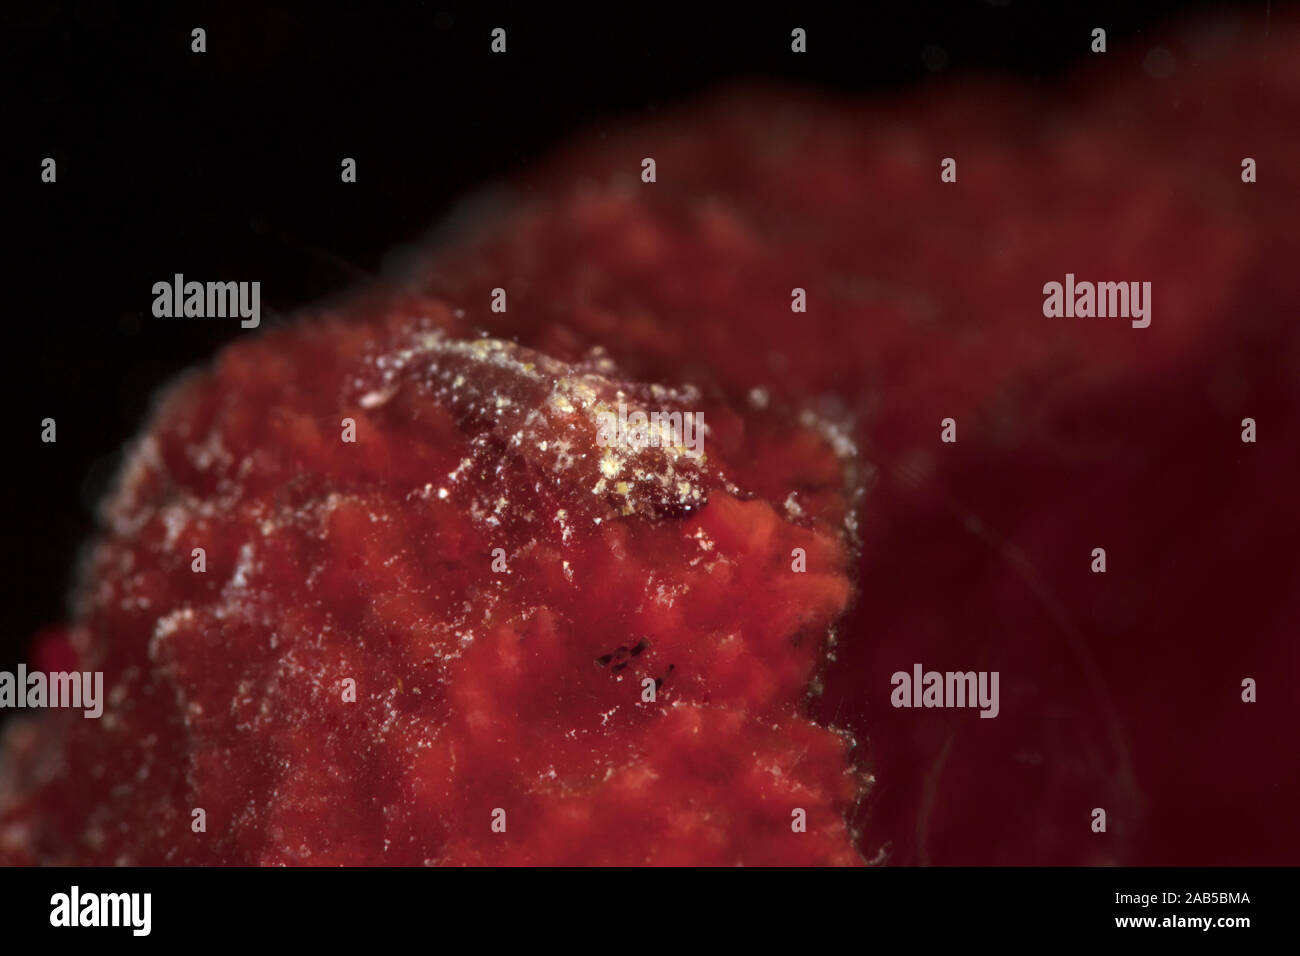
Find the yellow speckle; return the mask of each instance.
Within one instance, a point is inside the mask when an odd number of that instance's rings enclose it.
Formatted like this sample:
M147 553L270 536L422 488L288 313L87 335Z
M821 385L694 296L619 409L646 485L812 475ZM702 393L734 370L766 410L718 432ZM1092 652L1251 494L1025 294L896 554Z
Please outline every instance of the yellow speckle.
M607 478L611 479L617 476L621 470L622 464L618 459L611 449L606 449L599 466L602 474Z

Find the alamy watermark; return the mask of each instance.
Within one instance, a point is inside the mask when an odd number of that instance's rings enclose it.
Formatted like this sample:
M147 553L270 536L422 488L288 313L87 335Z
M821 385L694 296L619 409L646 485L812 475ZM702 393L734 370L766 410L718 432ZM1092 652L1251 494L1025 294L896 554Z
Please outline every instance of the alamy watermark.
M1076 281L1073 273L1066 273L1065 282L1048 281L1043 287L1044 302L1043 313L1045 317L1094 317L1105 318L1110 317L1129 318L1133 328L1147 328L1151 322L1152 282L1106 282Z
M617 445L636 451L649 447L677 448L690 459L698 458L703 454L704 416L702 412L654 411L648 414L640 410L629 412L626 404L620 401L617 413L604 409L597 413L598 425L597 444L602 447Z
M98 927L129 927L135 937L149 936L151 929L152 894L148 892L112 893L81 892L79 885L72 885L68 893L57 893L51 896L50 925L57 928Z
M242 328L256 328L260 323L260 281L201 282L184 280L183 274L177 273L172 282L158 281L151 287L154 296L153 315L159 318L191 317L210 318L241 317Z
M103 712L103 672L58 672L28 671L25 664L19 663L16 672L0 671L0 708L64 708L83 709L84 718L99 719Z
M891 705L896 708L943 708L980 707L980 718L996 718L1000 712L999 695L999 672L976 671L954 672L923 671L921 663L915 663L912 672L898 671L891 676L891 683L894 687L891 697Z

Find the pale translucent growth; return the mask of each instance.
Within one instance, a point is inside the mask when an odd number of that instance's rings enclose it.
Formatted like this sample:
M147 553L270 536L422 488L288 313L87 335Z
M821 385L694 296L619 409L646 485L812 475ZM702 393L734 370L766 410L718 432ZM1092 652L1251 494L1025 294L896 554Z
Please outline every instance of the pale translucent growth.
M600 463L600 472L607 478L613 479L618 475L622 468L622 462L610 447L606 447Z
M364 386L367 393L413 380L466 425L470 453L447 478L454 482L473 474L479 478L502 474L501 445L562 480L589 475L590 507L608 516L688 511L705 503L703 458L691 458L668 419L653 420L648 447L628 447L626 443L603 447L596 441L602 414L624 401L639 409L657 406L681 420L690 420L694 413L679 406L699 400L698 390L616 381L617 366L599 349L583 362L572 365L504 340L485 337L468 340L452 339L440 331L414 333L409 347L397 349L369 363L381 372L381 383ZM484 486L479 507L470 506L470 515L483 522L512 520L495 506L500 493ZM603 485L598 479L624 477L623 481Z

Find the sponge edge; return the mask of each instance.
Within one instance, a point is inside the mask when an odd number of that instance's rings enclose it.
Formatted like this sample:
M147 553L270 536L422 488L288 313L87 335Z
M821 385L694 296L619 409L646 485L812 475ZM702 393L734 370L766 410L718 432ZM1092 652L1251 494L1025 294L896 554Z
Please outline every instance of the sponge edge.
M83 669L103 670L108 701L100 721L51 712L8 732L9 787L0 804L0 858L9 863L513 864L650 863L756 864L861 862L845 823L867 779L850 768L851 739L806 719L806 700L835 622L849 604L854 457L805 415L732 402L708 386L633 382L598 349L575 363L469 332L449 305L368 298L237 343L165 395L104 509L104 529L87 566L71 640ZM618 405L698 414L707 425L699 458L668 442L636 449L600 440L596 415Z

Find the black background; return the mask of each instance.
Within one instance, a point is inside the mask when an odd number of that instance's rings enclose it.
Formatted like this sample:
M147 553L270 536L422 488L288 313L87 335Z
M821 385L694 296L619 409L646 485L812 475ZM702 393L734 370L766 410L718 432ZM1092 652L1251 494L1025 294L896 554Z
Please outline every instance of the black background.
M720 10L624 4L563 11L551 5L350 4L162 6L104 2L29 3L3 12L9 42L4 178L10 234L4 394L12 452L3 471L6 530L0 561L7 594L0 626L0 669L13 669L37 628L64 620L78 551L94 528L94 509L158 387L241 331L237 322L170 322L153 318L151 285L178 272L212 279L260 279L264 325L383 269L390 250L419 238L468 190L522 170L569 132L651 112L723 81L771 77L845 91L884 91L919 83L956 84L973 73L1008 74L1043 83L1087 55L1091 28L1105 26L1111 50L1143 42L1143 32L1183 11L1223 9L1224 4L973 2L937 6L914 3ZM489 31L499 25L508 31L508 54L490 54ZM790 29L808 30L809 54L790 54ZM48 155L58 162L58 184L40 183L40 163ZM358 159L358 183L340 183L340 159ZM40 420L57 419L58 443L40 442ZM207 53L192 54L190 30L207 30Z

